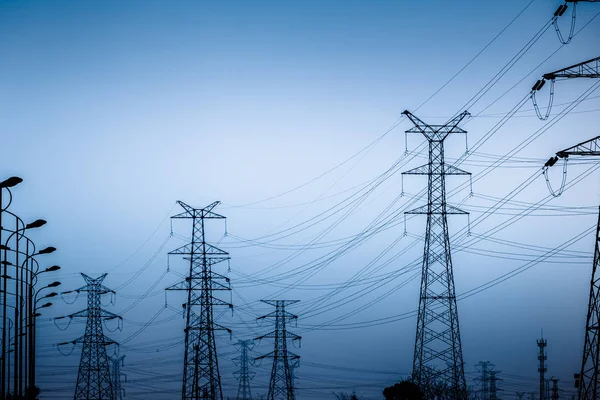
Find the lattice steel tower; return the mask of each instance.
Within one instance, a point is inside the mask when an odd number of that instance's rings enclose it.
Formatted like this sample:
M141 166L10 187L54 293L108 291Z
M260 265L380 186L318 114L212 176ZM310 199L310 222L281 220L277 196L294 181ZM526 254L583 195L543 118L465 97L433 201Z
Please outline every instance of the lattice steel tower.
M191 242L169 253L169 255L180 255L189 262L189 270L185 280L170 287L165 290L182 290L187 292L187 301L183 306L186 312L185 342L182 399L189 399L222 400L222 393L215 339L215 331L220 330L232 331L214 322L213 313L213 306L227 306L232 308L231 304L214 297L213 290L231 290L228 278L212 271L212 266L218 263L230 259L228 253L206 242L205 231L205 219L224 219L225 217L211 211L221 202L215 202L202 209L196 209L178 200L178 203L185 211L170 218L175 219L192 219L192 233Z
M501 379L496 376L501 371L489 371L490 375L490 395L489 399L492 400L498 400L497 392L502 390L498 388L497 383L498 381L502 381L502 379Z
M247 352L252 349L254 345L253 340L240 340L235 344L240 347L240 356L234 358L234 362L239 366L239 370L234 373L234 375L239 381L237 396L237 400L252 400L250 384L250 380L254 377L255 373L250 371L249 368L250 359Z
M258 318L258 319L275 318L275 330L265 335L259 336L253 340L260 340L264 338L274 338L274 351L262 356L256 358L256 360L267 358L273 358L273 362L268 393L267 400L274 400L278 399L295 400L295 392L292 372L292 368L297 367L300 357L292 352L287 350L287 340L300 340L301 337L292 333L287 330L287 322L297 320L297 316L290 313L285 310L286 305L290 305L299 302L299 300L261 300L262 302L276 307L276 311Z
M494 367L494 364L488 361L481 361L474 366L481 368L481 377L475 379L481 383L481 388L479 398L483 400L489 399L490 395L490 371L491 371L490 367Z
M127 375L121 372L120 368L124 365L124 355L119 357L115 355L115 356L111 358L112 367L111 368L111 376L113 387L113 400L122 400L125 394L125 390L122 386L121 378L124 377L127 383Z
M444 163L444 140L452 133L467 133L457 125L468 115L466 111L453 118L444 125L428 125L409 112L402 112L416 125L406 133L421 133L429 142L429 163L403 173L410 175L428 175L428 199L427 204L405 213L427 215L427 222L422 269L422 273L412 377L425 393L425 398L433 398L428 388L435 384L443 384L449 391L444 397L452 399L466 399L467 395L454 282L447 219L447 214L468 214L464 211L446 204L445 175L468 175L470 173Z
M78 312L65 317L60 317L56 319L82 317L87 318L84 336L69 342L64 343L82 344L82 349L74 398L76 400L114 400L114 392L111 378L109 358L105 347L118 343L103 334L102 320L121 319L121 317L101 308L101 296L105 294L115 294L115 292L102 284L107 274L106 273L95 279L81 273L87 285L76 290L76 292L87 292L87 309Z
M599 330L600 320L600 273L599 269L600 263L600 212L599 215L594 244L594 255L590 286L582 361L580 373L575 375L579 400L597 400L600 396L600 334ZM546 162L545 168L551 167L561 158L566 161L570 156L595 157L600 157L600 136L598 136L558 152ZM596 77L600 77L600 57L596 62Z

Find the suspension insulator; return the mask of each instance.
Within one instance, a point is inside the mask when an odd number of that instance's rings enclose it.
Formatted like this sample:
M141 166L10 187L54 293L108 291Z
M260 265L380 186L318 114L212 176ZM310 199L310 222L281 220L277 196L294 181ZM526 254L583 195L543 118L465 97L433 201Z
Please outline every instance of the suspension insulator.
M541 79L536 82L532 88L532 91L539 91L545 84L545 80L543 79Z
M557 160L558 162L558 158L559 157L555 156L553 157L552 157L546 162L544 166L547 167L551 167L556 164Z
M564 13L568 8L569 7L565 4L563 4L558 7L554 14L555 17L559 17L563 15Z

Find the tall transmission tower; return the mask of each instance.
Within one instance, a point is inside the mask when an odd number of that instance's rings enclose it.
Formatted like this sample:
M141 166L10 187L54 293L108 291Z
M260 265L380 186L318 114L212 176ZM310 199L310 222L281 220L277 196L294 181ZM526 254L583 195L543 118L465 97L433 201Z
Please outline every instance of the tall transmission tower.
M543 337L543 331L541 339L536 341L539 348L539 356L538 354L539 366L538 371L540 374L540 378L539 399L544 400L546 396L545 395L545 379L544 377L547 370L545 366L545 362L547 359L545 352L545 348L547 345L547 341Z
M474 366L481 368L481 377L476 379L481 383L480 398L483 400L488 400L490 397L490 367L495 366L491 362L487 361L481 361Z
M113 400L122 400L125 395L125 390L122 386L121 378L124 377L124 381L127 382L127 375L121 372L120 368L124 365L124 361L125 355L119 357L115 355L115 356L111 358L112 367L111 368L111 376L113 387Z
M559 394L558 383L559 379L553 377L551 378L552 386L552 395L551 399L554 400L558 400L559 398Z
M275 330L267 334L258 337L253 340L260 340L264 338L270 338L274 339L274 351L256 358L256 360L267 358L273 359L269 388L267 400L274 400L278 399L295 400L295 393L292 372L292 368L296 368L300 357L287 349L287 340L300 340L301 337L292 333L287 330L287 323L293 320L297 320L298 317L286 311L285 306L299 302L299 300L260 300L269 305L275 306L276 310L273 312L257 319L271 318L275 319Z
M516 397L517 395L518 400L523 400L525 393L526 392L516 392Z
M600 322L600 274L598 274L598 267L600 264L600 212L596 231L594 251L594 255L590 285L583 354L580 373L575 375L578 392L578 399L583 400L597 400L600 396L600 387L599 383L600 375L600 341L598 329ZM567 159L569 156L600 157L600 135L587 141L582 142L576 145L558 152L546 162L545 168L553 166L559 158Z
M497 387L497 383L498 381L502 381L502 379L497 377L496 375L502 371L490 371L490 379L489 377L490 383L490 400L498 400L497 393L497 392L501 390Z
M230 291L229 278L212 271L213 265L230 259L228 253L206 242L205 229L205 219L224 219L225 217L212 211L220 202L215 202L204 208L200 209L193 208L181 201L176 202L184 209L182 213L172 216L171 219L192 219L192 225L191 242L169 253L169 255L181 255L189 264L188 276L182 281L165 290L187 291L187 302L183 304L186 314L184 365L182 391L182 399L222 400L222 393L215 339L215 331L224 330L231 334L231 330L215 323L213 316L213 306L226 306L232 309L232 305L213 296L213 291L220 290Z
M65 317L59 317L55 319L81 317L87 319L84 336L69 342L60 343L59 345L70 343L75 344L82 343L82 349L74 398L76 400L113 400L114 391L111 376L109 359L106 348L110 345L118 345L118 343L103 334L102 320L123 319L119 316L101 308L101 296L107 294L115 295L115 292L102 284L107 274L106 273L95 279L81 273L87 285L76 290L76 292L87 292L87 308Z
M450 120L444 125L429 125L407 111L402 112L416 125L406 133L421 133L429 143L429 163L403 173L410 175L428 175L428 197L427 204L407 212L407 214L426 214L427 218L418 316L413 366L413 379L424 390L426 398L432 398L429 388L432 383L440 383L448 390L447 397L451 399L467 399L467 393L461 343L447 220L447 214L468 214L463 211L446 203L445 175L469 175L469 173L444 162L444 140L452 133L467 133L457 125L468 115L466 111Z
M233 360L239 366L239 370L234 373L239 382L237 396L237 400L252 400L250 382L256 373L249 371L250 359L248 353L254 346L253 340L239 340L236 345L238 345L240 349L240 355Z

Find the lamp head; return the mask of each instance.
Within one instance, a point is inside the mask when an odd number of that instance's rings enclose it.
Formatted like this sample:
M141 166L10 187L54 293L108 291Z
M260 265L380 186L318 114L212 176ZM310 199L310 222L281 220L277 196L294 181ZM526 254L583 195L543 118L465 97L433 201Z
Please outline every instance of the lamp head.
M51 283L46 287L56 287L61 285L61 282L56 281Z
M38 254L48 254L52 253L57 250L56 249L55 247L49 246L39 251Z
M61 267L57 265L55 265L53 266L49 267L44 271L49 272L53 272L61 269Z
M13 176L1 182L0 183L0 188L8 188L13 187L17 185L23 181L23 179L15 176Z
M45 308L50 307L54 304L53 303L49 302L47 303L46 303L40 306L39 308Z
M38 228L46 224L48 222L42 219L38 219L26 225L25 229L29 229Z

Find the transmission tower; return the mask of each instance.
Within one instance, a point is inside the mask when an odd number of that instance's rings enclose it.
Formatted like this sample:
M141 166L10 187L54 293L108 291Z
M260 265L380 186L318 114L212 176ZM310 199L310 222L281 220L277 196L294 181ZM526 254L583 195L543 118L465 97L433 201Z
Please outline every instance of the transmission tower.
M545 395L545 380L544 376L546 371L547 373L547 369L545 366L545 361L547 360L547 356L545 354L545 348L547 345L547 341L543 337L543 331L541 339L536 341L539 348L539 356L538 354L539 366L538 371L540 374L540 381L539 396L540 400L544 400L546 396Z
M600 395L600 387L599 383L600 373L600 348L598 326L600 322L600 275L597 275L598 266L600 265L600 212L596 231L594 251L594 257L590 285L583 354L580 373L575 374L576 387L578 388L578 399L583 400L596 400ZM554 166L560 157L566 161L569 156L600 157L600 136L587 140L576 145L558 152L546 162L545 169Z
M120 368L124 365L124 359L125 355L119 357L115 355L111 359L112 366L111 369L111 373L113 388L113 400L122 400L123 397L125 397L125 390L122 386L121 378L124 377L124 381L127 382L127 375L121 372Z
M256 358L256 360L267 358L273 359L269 388L267 400L274 400L278 399L295 400L295 392L293 383L292 368L296 368L300 357L292 352L287 350L287 340L300 340L301 337L292 333L287 330L287 322L297 320L297 316L290 313L285 310L286 305L290 305L299 302L299 300L261 300L262 302L277 307L274 312L258 318L259 320L267 318L271 318L275 319L275 330L265 335L259 336L253 340L260 340L264 338L270 338L274 339L274 350L267 354Z
M118 343L104 335L102 321L123 318L101 308L101 296L107 294L115 295L115 292L102 284L107 274L106 273L95 279L81 273L87 285L76 290L76 292L87 292L87 308L65 317L59 317L55 319L81 317L87 319L84 336L69 342L60 343L59 346L69 343L74 344L82 344L82 349L74 398L76 400L113 400L114 390L111 378L109 359L105 348L110 345L118 345Z
M502 371L490 371L490 379L489 377L490 383L490 400L498 400L497 393L498 391L502 391L497 386L497 382L503 380L499 378L496 375Z
M493 367L494 365L488 361L481 361L474 366L481 368L481 377L475 379L480 382L481 386L480 397L483 400L488 400L490 397L490 367Z
M250 359L247 352L252 349L254 345L253 340L240 340L236 343L240 348L241 355L237 357L233 360L240 367L238 371L234 373L239 382L237 396L237 400L252 400L250 382L256 373L250 372L249 367Z
M551 378L552 386L552 400L558 400L559 398L559 394L558 383L559 379L553 377Z
M516 397L517 395L518 400L523 400L525 393L526 392L516 392Z
M169 255L181 255L189 264L188 276L182 281L165 290L187 291L187 302L183 304L186 312L185 342L182 399L222 400L222 393L215 339L215 331L224 330L231 333L229 329L215 323L213 316L213 306L227 306L232 309L231 304L214 297L212 291L219 290L230 291L229 278L211 271L213 265L230 259L228 253L206 242L205 231L205 219L224 219L225 217L212 211L220 202L215 202L202 209L196 209L182 202L176 202L185 210L181 213L171 217L173 219L192 219L192 225L191 242L169 253Z
M465 111L443 125L428 125L409 112L402 112L416 125L406 133L421 133L429 143L429 163L406 172L403 174L428 176L428 199L427 204L407 212L407 214L427 214L427 222L422 269L422 274L412 377L424 391L426 399L432 397L429 388L431 384L440 383L449 391L447 397L451 399L467 399L467 394L461 343L447 220L447 214L468 214L458 208L446 204L445 175L470 175L468 173L444 162L444 140L452 133L467 133L457 125L469 114Z

